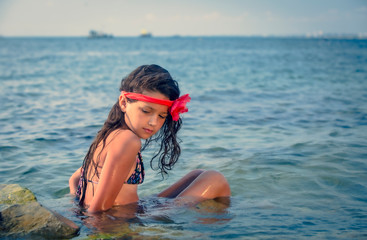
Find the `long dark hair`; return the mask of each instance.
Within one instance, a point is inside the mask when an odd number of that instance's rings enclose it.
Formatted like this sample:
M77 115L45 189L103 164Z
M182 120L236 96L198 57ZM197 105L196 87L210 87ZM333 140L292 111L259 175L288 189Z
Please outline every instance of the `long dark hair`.
M175 100L180 96L180 92L178 84L171 76L167 70L157 65L144 65L137 68L126 77L121 80L120 91L140 93L144 91L158 91L167 97L171 100ZM128 129L124 119L124 111L122 113L118 100L113 106L109 113L108 117L103 126L92 143L84 159L82 167L83 171L82 176L82 185L80 191L79 205L83 205L87 186L88 175L100 177L97 170L100 159L100 155L105 147L107 138L110 133L118 129ZM154 169L153 164L154 159L158 158L158 168L163 177L167 170L171 170L173 166L177 161L180 155L181 151L178 140L177 133L181 127L182 120L173 121L172 116L169 114L159 132L153 137L146 140L142 148L142 152L151 142L160 142L160 148L153 157L150 162L150 166ZM96 163L93 159L96 149L101 142L102 144L102 149L96 157ZM127 99L132 102L137 100Z

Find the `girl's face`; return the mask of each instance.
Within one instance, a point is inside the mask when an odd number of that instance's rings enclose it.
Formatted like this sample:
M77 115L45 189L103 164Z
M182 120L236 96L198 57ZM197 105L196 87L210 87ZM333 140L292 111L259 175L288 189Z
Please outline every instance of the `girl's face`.
M143 139L148 139L160 130L163 125L168 114L168 106L152 103L140 101L128 102L124 96L120 95L119 101L121 109L125 114L125 121L129 128L139 137ZM166 100L170 100L166 96L156 91L143 91L142 95L143 94L152 97Z

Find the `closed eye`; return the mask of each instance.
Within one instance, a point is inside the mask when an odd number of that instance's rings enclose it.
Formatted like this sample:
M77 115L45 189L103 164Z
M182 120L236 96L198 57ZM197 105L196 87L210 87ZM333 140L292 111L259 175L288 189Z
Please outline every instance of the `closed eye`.
M143 113L147 113L146 114L150 113L150 111L143 109L141 109Z
M151 114L157 111L155 110L150 107L144 107L139 109L145 114ZM162 119L166 119L168 115L166 112L161 112L158 116Z

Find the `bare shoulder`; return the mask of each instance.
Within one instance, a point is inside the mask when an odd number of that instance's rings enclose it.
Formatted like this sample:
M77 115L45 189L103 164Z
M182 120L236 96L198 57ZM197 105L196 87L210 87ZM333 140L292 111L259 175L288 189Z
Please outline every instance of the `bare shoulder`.
M109 137L110 141L109 145L111 145L110 147L116 150L127 150L131 151L136 152L140 151L141 145L141 139L132 132L129 130L116 130L111 133Z

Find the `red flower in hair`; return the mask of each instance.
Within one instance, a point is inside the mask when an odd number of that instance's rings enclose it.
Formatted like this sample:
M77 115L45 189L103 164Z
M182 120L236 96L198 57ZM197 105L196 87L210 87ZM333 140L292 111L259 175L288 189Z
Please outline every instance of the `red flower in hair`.
M170 113L174 121L178 121L179 119L179 114L182 113L188 112L188 107L187 109L186 104L188 101L189 103L191 99L189 95L190 94L185 94L174 101L170 109Z

